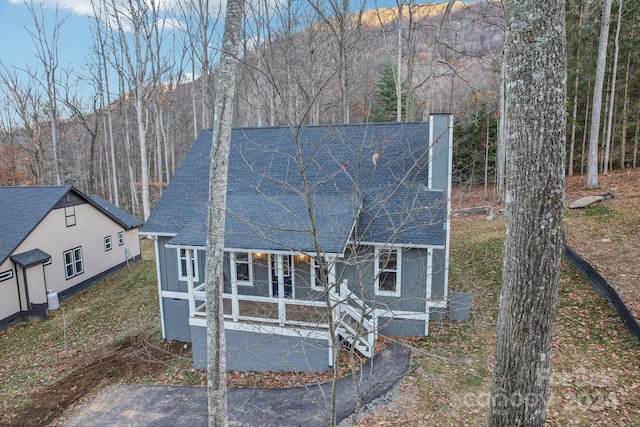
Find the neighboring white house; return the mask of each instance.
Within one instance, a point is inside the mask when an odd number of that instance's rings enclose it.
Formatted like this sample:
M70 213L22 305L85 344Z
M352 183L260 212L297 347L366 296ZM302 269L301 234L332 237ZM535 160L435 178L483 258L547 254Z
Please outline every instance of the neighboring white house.
M0 187L0 302L0 330L21 321L46 319L48 299L55 293L58 299L65 299L90 286L106 275L140 258L139 228L142 222L98 196L86 196L72 186L26 186L22 187Z

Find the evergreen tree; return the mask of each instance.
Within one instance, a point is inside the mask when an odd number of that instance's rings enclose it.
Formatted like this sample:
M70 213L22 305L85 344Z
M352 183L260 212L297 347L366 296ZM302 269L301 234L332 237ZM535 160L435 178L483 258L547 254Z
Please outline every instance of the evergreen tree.
M396 83L397 67L388 60L386 60L380 73L380 77L377 83L377 92L375 102L371 110L371 119L375 122L386 122L395 121L397 116L397 102ZM402 117L406 118L405 111L407 87L407 82L403 78L402 85L402 95L403 99L402 106Z

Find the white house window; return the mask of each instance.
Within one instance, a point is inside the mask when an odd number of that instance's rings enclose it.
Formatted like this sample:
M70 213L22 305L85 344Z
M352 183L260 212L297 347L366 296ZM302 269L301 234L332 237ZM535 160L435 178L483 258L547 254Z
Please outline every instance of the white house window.
M379 248L377 247L375 251L376 256L375 269L375 295L390 296L398 297L401 293L401 250L393 248Z
M69 207L64 207L66 226L68 227L76 225L75 209L74 205Z
M236 252L231 254L231 264L235 270L234 276L237 284L245 286L253 286L253 275L252 254L244 252Z
M318 291L323 291L325 288L323 281L323 277L326 281L328 277L328 270L327 265L325 260L322 261L322 270L320 264L318 258L312 257L310 262L311 284L311 289ZM324 269L324 276L322 271Z
M107 251L111 250L112 248L112 240L111 236L106 236L104 239L104 250Z
M68 251L64 252L63 256L65 264L65 270L66 278L69 279L83 273L84 269L83 267L82 248L78 247Z
M13 278L13 270L6 270L8 271L0 272L0 282L3 281Z
M198 263L196 253L196 251L191 249L186 249L180 248L178 252L179 277L180 280L188 280L189 278L188 263L190 263L191 273L191 277L194 281L198 281Z
M117 235L118 239L118 245L121 246L124 244L124 236L123 231L119 231Z

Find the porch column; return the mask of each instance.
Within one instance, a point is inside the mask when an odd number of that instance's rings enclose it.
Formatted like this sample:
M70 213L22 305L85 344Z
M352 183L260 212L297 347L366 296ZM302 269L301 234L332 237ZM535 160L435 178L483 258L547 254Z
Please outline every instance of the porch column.
M239 315L238 285L237 284L236 257L236 253L232 252L230 255L230 274L232 299L231 300L233 321L238 321Z
M281 254L276 255L277 270L278 292L278 317L280 326L284 326L286 322L286 310L284 294L285 293L284 280L284 276L283 255Z
M194 293L193 270L192 261L194 254L192 249L186 249L185 247L186 267L187 283L188 287L189 305L190 317L195 316L196 311ZM178 252L181 250L178 246Z

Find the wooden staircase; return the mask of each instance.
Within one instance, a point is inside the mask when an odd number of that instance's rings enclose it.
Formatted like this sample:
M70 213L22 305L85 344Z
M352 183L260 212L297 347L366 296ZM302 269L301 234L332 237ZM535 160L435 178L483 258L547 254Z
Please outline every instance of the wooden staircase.
M373 355L375 343L377 336L374 321L368 317L368 310L363 301L349 289L347 281L343 281L339 287L339 293L333 292L331 294L333 312L338 336L344 340L366 357L370 357Z

